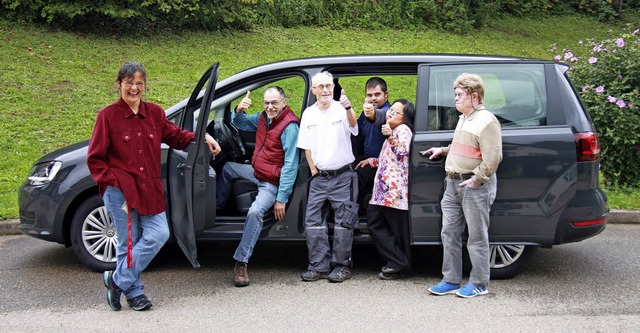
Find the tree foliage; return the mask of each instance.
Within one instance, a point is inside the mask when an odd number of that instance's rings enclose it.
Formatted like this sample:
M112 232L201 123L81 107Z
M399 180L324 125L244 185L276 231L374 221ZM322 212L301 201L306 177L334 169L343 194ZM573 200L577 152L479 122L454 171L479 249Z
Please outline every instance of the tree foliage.
M640 8L640 0L623 1L619 0L533 0L529 1L509 0L486 1L482 0L257 0L120 0L0 0L0 15L16 20L28 22L44 22L56 27L114 32L135 29L140 32L147 32L160 28L214 30L229 29L248 30L255 26L327 26L335 28L352 27L370 29L385 27L397 28L418 27L437 28L460 33L485 25L493 19L507 15L520 16L564 14L578 12L605 20L619 17L624 10Z

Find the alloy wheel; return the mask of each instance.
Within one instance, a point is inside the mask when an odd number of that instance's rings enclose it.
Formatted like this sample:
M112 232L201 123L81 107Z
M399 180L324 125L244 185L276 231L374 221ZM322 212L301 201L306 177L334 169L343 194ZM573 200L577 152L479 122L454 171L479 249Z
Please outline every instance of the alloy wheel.
M101 206L93 210L85 219L82 226L82 241L89 254L96 259L107 263L116 262L116 242L117 238L114 226L109 217L105 206Z

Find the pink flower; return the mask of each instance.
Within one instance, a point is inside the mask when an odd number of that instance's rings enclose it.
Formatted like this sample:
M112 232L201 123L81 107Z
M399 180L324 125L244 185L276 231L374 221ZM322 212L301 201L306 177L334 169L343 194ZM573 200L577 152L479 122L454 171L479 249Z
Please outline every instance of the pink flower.
M580 44L583 44L583 41L581 40L580 39L578 43Z
M557 50L557 46L558 45L554 44L551 49L553 51Z
M561 55L555 55L554 58L554 60L559 61L563 58L562 57Z
M608 96L608 101L612 103L615 103L617 100L617 98L612 96Z
M578 58L576 57L571 57L570 61L574 62L578 61Z
M574 56L572 52L571 51L567 51L564 55L564 59L567 60L573 57Z
M595 91L599 94L603 93L605 89L604 88L603 86L600 86L596 87Z
M596 63L599 60L595 57L590 57L588 60L589 63L592 64Z
M616 40L616 45L619 47L623 47L625 45L624 38L621 37Z
M640 31L640 29L635 29L637 30L634 30L632 34L635 35L637 35Z
M621 99L617 101L616 104L617 104L619 108L624 108L626 105L625 101Z
M588 86L584 86L582 89L582 92L586 92L589 91L590 87L587 85Z

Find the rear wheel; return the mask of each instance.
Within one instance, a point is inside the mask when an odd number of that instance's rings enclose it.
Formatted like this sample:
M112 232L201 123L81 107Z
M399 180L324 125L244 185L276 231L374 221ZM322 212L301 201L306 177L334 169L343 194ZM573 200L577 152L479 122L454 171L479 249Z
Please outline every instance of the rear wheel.
M80 262L94 270L99 271L114 270L116 261L116 235L115 228L108 215L103 202L99 195L97 194L91 196L79 206L72 220L70 232L70 237L73 249Z
M523 245L490 245L490 256L491 278L494 279L507 279L515 276L522 272L538 248L537 246Z
M529 245L490 245L490 254L489 258L490 262L490 279L508 279L517 275L523 271L530 260L535 253L538 247ZM464 247L464 252L463 263L465 272L469 273L472 267L466 247Z

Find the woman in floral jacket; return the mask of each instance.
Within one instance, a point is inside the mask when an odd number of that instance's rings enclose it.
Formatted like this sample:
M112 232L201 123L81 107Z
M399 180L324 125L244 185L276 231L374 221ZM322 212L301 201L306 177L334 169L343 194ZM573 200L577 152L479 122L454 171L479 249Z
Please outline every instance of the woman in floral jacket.
M391 108L387 111L386 124L382 125L382 133L389 138L384 142L379 158L371 158L366 162L378 169L375 176L372 196L367 211L368 228L378 250L387 261L379 275L380 279L391 280L406 276L411 267L409 218L408 209L409 199L408 192L409 156L412 138L413 123L415 115L414 105L406 99L398 99L392 104Z

